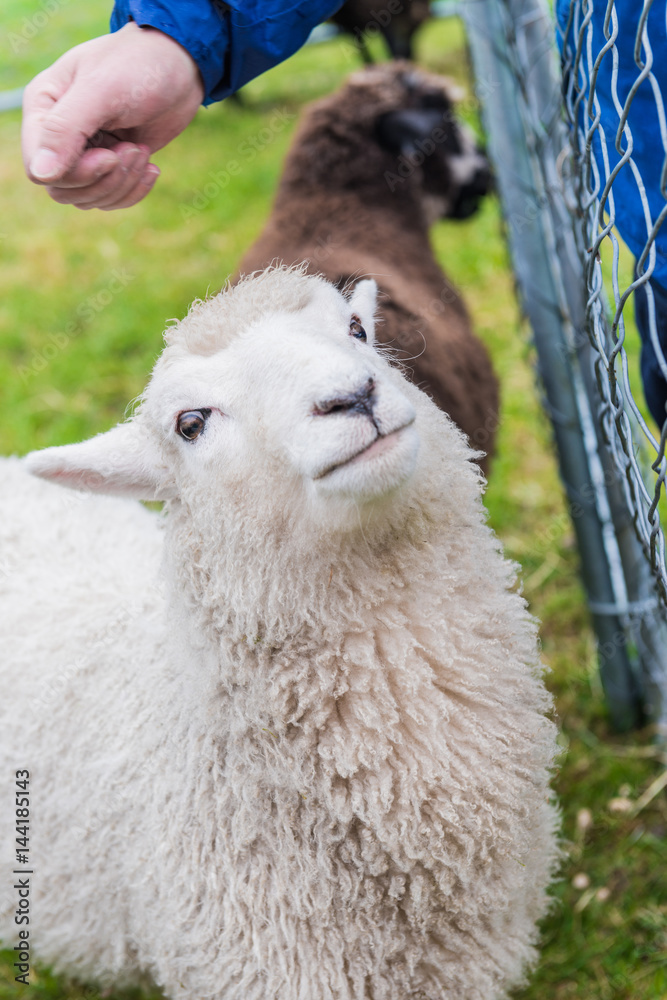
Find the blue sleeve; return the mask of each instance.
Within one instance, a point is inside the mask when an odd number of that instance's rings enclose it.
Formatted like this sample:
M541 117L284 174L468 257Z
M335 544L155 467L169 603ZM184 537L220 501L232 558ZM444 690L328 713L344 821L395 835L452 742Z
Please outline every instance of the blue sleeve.
M203 79L205 91L204 104L222 100L265 71L289 57L304 44L313 28L332 14L342 5L342 0L321 0L295 3L291 0L237 0L233 3L223 3L216 0L116 0L111 20L111 30L116 31L132 19L140 26L151 26L170 36L185 48L197 63Z

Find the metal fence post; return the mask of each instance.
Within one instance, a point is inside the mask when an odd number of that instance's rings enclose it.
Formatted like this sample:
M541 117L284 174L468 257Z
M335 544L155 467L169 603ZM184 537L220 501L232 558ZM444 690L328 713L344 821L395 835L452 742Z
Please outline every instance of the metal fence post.
M19 88L13 90L0 92L0 111L16 110L22 107L24 88Z
M632 520L612 463L608 462L601 428L597 425L593 368L586 329L586 292L585 267L571 212L565 200L559 165L568 144L555 53L554 28L542 0L468 0L459 8L466 25L489 150L495 169L508 229L509 242L522 305L532 327L546 407L552 423L561 474L579 547L582 574L598 642L601 676L613 725L621 731L638 724L646 710L654 721L664 720L666 693L656 665L667 660L667 640L655 590L641 546L632 529Z

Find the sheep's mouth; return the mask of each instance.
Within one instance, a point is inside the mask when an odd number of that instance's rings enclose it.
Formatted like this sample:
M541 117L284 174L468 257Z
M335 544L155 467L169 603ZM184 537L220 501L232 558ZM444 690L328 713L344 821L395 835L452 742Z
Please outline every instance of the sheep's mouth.
M367 445L352 455L345 459L329 466L313 478L316 480L320 480L328 476L337 470L351 465L364 456L370 456L371 453L375 456L383 453L407 427L411 426L414 422L414 416L411 420L390 432L385 434L378 433L374 439Z

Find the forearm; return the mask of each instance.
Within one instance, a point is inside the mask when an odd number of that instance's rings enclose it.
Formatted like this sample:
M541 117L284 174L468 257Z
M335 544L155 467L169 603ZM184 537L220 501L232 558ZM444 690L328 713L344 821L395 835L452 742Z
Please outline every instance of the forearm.
M162 0L116 0L111 19L111 32L117 31L130 21L135 21L139 27L153 27L177 41L192 57L197 63L204 87L204 105L220 98L210 96L225 78L225 68L230 47L229 20L225 13L223 4L217 5L209 0L188 0L170 3Z

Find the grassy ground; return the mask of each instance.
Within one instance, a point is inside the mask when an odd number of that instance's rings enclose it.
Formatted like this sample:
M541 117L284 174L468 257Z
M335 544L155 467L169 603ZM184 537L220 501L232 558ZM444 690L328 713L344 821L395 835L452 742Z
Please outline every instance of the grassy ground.
M263 225L298 109L307 100L333 89L359 62L353 47L339 41L308 49L246 89L243 108L230 104L201 112L187 133L155 158L164 172L150 198L126 213L81 213L56 205L24 180L19 156L19 116L11 112L0 116L0 140L4 154L0 167L0 453L15 453L89 436L121 419L127 403L141 390L160 346L166 318L183 315L191 299L219 287ZM552 455L548 427L537 403L529 347L517 312L497 204L490 200L479 215L464 224L440 224L433 233L440 260L465 293L477 329L492 353L503 387L503 412L498 453L487 495L491 519L509 554L523 565L524 591L541 622L543 647L562 730L563 756L556 783L563 807L563 833L568 851L551 916L545 921L542 960L520 1000L665 1000L667 996L667 809L664 792L638 810L662 766L646 732L618 738L609 729L596 670L594 643L577 574L577 557ZM3 0L0 89L20 86L70 44L106 30L107 5L74 0L46 3ZM29 988L14 984L9 953L0 967L0 1000L96 997L98 992L34 968ZM465 59L460 30L450 23L431 27L421 40L420 60L465 81ZM228 185L206 188L248 137L259 135L279 107L287 122ZM151 995L115 992L115 1000Z

